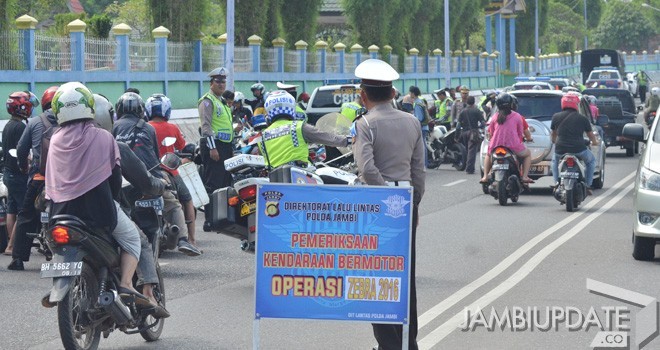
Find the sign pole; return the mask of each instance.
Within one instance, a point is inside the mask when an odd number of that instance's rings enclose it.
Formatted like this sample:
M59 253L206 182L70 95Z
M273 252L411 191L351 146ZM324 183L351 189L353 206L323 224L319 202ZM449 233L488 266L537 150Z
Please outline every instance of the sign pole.
M257 316L253 321L253 350L257 350L259 349L260 337L260 319L257 314Z

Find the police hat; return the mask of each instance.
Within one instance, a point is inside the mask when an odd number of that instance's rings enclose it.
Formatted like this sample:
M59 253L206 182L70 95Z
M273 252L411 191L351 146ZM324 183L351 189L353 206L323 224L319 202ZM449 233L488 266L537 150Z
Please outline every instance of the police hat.
M466 86L464 85L460 87L460 92L463 93L469 93L470 89Z
M362 85L370 87L392 87L392 81L399 79L399 75L394 68L393 68L387 63L378 59L368 59L359 64L355 69L355 77L362 79Z
M228 72L226 68L222 67L219 67L212 70L212 71L208 73L208 76L212 78L217 76L226 77Z
M284 84L284 83L278 81L276 84L277 88L285 91L292 90L296 89L299 85Z

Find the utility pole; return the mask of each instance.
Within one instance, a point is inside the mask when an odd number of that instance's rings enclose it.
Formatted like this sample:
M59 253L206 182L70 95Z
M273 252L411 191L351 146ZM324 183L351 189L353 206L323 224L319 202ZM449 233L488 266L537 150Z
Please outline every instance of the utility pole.
M450 87L451 85L450 71L451 67L451 57L449 39L449 0L444 0L444 40L445 62L445 87Z
M235 0L227 0L227 7L226 30L227 34L226 51L227 49L225 66L228 71L226 89L234 92L234 26L235 4Z

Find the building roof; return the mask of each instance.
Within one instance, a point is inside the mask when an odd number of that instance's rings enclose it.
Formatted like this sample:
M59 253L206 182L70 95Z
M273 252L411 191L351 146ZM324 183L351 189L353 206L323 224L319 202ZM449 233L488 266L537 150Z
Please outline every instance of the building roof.
M67 2L67 6L71 12L76 13L84 13L85 11L82 5L79 0L68 0Z
M321 8L321 13L326 12L343 12L343 8L341 4L341 0L324 0L322 5Z

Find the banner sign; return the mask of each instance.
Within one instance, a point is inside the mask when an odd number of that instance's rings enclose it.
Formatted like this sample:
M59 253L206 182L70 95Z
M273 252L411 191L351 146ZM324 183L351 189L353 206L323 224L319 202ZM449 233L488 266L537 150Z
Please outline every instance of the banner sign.
M342 320L407 324L409 299L410 237L412 218L412 188L394 187L264 184L259 187L257 207L255 318L284 318Z

